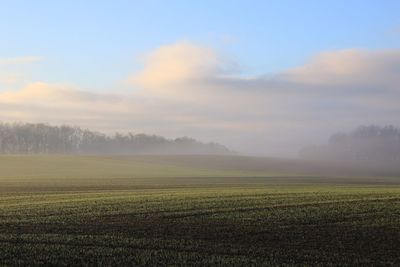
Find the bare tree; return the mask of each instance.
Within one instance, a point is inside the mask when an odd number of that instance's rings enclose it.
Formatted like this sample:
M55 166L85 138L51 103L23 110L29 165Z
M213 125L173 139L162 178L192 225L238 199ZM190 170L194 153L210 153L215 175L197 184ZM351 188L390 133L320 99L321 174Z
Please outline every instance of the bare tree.
M105 135L105 134L75 127L65 125L59 126L52 126L41 123L37 124L27 123L26 124L18 123L11 124L5 123L0 123L0 153L6 154L29 153L27 154L40 153L65 153L110 154L195 154L228 154L233 153L225 147L215 143L203 143L187 137L178 138L174 140L170 140L163 137L154 135L138 134L135 135L130 132L128 134L116 133L112 136Z

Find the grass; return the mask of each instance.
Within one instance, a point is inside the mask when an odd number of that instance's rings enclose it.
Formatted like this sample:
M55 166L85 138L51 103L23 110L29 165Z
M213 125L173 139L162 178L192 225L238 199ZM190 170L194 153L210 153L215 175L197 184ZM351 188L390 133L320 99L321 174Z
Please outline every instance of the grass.
M222 158L222 163L202 157L163 157L143 156L139 157L5 156L0 159L0 184L2 188L0 195L0 265L27 265L90 266L94 265L135 266L203 266L215 265L234 266L339 266L398 266L400 262L400 187L395 177L384 177L379 185L373 184L376 178L323 176L319 173L309 177L297 169L281 168L281 162L259 162L255 159L244 163L231 164L239 158ZM293 174L297 170L300 175Z

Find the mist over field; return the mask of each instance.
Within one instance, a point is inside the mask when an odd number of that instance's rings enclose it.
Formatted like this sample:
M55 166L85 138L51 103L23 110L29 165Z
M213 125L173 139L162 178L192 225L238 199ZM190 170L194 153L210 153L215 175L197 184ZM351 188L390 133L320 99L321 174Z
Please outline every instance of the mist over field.
M361 126L349 133L336 133L331 136L326 144L305 147L300 153L301 157L308 158L331 160L376 162L398 164L400 163L400 131L397 127L389 126L381 127L371 125L373 126Z
M330 1L312 0L184 1L74 0L62 1L40 0L0 1L0 266L294 266L400 266L400 0L342 0Z
M160 136L141 133L135 134L131 132L107 134L69 125L54 126L42 123L0 123L0 154L67 154L100 155L104 154L117 155L138 155L142 154L177 155L181 154L194 155L247 155L239 151L234 151L223 145L213 142L204 143L189 137L182 137L170 139ZM387 126L383 127L371 125L372 126L360 126L348 133L339 132L331 135L325 143L302 147L297 158L308 160L325 162L349 162L354 165L358 162L371 163L379 163L387 166L400 164L400 129L393 126Z

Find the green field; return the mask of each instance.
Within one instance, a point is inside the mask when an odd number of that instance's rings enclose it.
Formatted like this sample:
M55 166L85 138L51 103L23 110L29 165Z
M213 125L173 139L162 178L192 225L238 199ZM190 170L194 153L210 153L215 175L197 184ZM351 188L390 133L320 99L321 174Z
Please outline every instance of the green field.
M400 266L400 179L396 169L361 168L357 167L319 164L289 160L227 156L123 156L119 157L93 156L4 156L0 157L0 265L62 265L163 266L214 265L237 266L293 266Z

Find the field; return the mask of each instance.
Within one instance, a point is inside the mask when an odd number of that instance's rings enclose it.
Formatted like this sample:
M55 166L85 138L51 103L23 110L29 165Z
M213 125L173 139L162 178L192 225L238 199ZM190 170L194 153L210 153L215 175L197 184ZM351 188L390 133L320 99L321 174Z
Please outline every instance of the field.
M370 168L351 165L320 164L288 160L241 157L194 156L123 156L119 157L81 156L4 156L0 157L0 265L62 265L163 266L214 265L237 266L305 266L400 266L400 175L395 168Z

